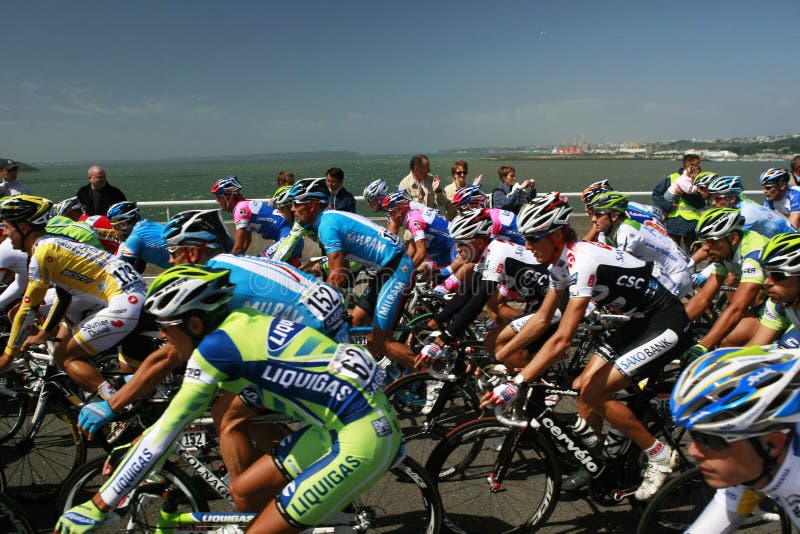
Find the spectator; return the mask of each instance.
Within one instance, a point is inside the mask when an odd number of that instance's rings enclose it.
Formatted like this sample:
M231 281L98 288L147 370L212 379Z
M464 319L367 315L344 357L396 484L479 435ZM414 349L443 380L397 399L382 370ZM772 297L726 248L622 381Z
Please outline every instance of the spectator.
M498 174L500 185L492 191L492 207L502 209L516 213L525 202L536 197L535 180L532 178L525 181L521 184L516 184L516 172L513 166L501 166L498 170Z
M683 157L682 168L668 176L653 189L652 196L653 204L667 214L666 223L666 229L671 237L686 250L695 240L696 235L695 228L701 212L706 206L706 201L696 189L691 193L679 191L676 187L670 194L669 190L674 183L693 184L695 179L701 171L699 155L693 154L687 154Z
M412 199L432 209L445 208L447 199L441 186L439 176L434 176L430 175L430 163L428 157L422 154L417 154L412 157L410 163L410 173L403 178L398 187L399 190L405 190L411 195Z
M288 186L294 184L295 180L293 173L287 170L280 170L277 175L277 182L278 188L285 186Z
M451 167L451 175L454 181L444 188L444 193L447 200L445 207L446 216L448 220L454 219L458 214L458 210L452 203L453 198L458 190L466 186L468 171L468 165L466 161L460 160L456 160ZM480 175L473 180L472 185L479 185L483 175Z
M793 157L790 163L790 171L794 180L796 186L800 186L800 154Z
M344 173L342 169L334 166L326 171L326 182L331 194L328 206L331 209L356 213L356 204L355 197L343 187Z
M0 196L9 196L23 194L31 195L32 191L26 186L17 181L18 165L14 160L8 159L4 159L0 165L0 174L3 178L2 186L0 186Z
M126 197L122 191L108 183L104 169L98 166L94 165L88 168L88 179L89 183L78 190L77 196L83 206L85 213L90 216L95 215L106 215L110 207L114 204L126 201Z

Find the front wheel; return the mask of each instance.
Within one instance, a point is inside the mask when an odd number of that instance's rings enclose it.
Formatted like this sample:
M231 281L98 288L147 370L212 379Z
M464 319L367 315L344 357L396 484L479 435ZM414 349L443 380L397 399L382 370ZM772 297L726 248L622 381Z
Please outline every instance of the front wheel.
M467 423L450 432L433 451L425 468L437 482L448 522L466 532L489 533L532 531L544 524L555 508L560 490L561 477L557 453L550 442L533 429L523 431L504 426L492 416Z

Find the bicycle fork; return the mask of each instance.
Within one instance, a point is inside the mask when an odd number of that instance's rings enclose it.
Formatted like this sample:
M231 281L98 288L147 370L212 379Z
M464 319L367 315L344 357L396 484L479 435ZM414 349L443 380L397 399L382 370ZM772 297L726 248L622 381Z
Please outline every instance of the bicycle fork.
M487 478L487 482L491 493L497 493L501 490L502 484L510 465L519 440L524 430L514 429L514 431L505 435L499 449L499 454L491 472Z

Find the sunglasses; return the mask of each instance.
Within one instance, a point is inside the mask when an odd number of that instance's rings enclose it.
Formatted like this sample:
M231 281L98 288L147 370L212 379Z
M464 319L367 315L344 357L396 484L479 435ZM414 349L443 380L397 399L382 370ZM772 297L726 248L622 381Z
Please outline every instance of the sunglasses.
M696 431L689 430L690 437L693 442L700 447L706 450L720 452L726 450L730 447L730 443L718 436Z
M466 175L469 173L466 171L456 171L455 174L458 175Z
M524 236L524 238L528 243L535 244L550 235L553 232L546 232L542 233L529 235Z
M772 278L774 281L779 282L786 280L789 277L784 272L778 271L766 271L766 275L770 278Z
M166 247L166 250L170 256L174 258L180 251L191 247L184 245L171 245Z
M183 319L168 320L156 319L155 323L160 331L163 332L170 327L177 326L183 323Z
M764 184L763 189L767 191L775 189L778 189L779 187L779 186L774 184L772 185L765 185Z

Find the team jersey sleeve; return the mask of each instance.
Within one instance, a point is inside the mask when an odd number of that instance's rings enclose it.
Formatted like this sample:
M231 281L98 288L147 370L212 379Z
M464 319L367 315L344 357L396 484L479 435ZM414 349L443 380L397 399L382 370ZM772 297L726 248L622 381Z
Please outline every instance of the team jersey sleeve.
M590 261L582 261L582 257L576 257L573 268L569 271L570 273L568 283L570 298L579 297L592 297L594 284L596 280L596 265L592 265Z
M250 205L250 201L245 200L240 202L234 207L233 214L234 225L237 230L242 229L246 229L248 226L252 217L252 213Z
M14 318L5 351L12 356L19 354L22 343L27 335L31 335L32 321L35 314L34 310L43 300L49 286L49 268L42 268L43 264L48 265L45 259L47 255L48 245L42 245L35 248L28 267L28 284L22 299L21 304Z
M412 210L407 214L406 221L406 225L410 232L415 242L425 239L426 235L425 236L426 223L420 211Z
M760 324L772 330L782 332L786 330L789 326L791 324L789 320L777 304L770 299L767 299L760 316Z
M344 250L344 245L341 233L334 224L320 224L318 231L318 236L319 242L324 246L326 254L342 251Z
M687 534L705 534L710 532L719 533L734 533L738 527L753 510L763 497L763 495L740 486L718 489L713 498L701 514L686 531Z
M742 263L742 267L740 283L753 283L761 286L765 280L763 269L759 261L760 251L757 251L743 258Z
M800 190L794 187L790 187L787 193L789 208L790 212L800 211Z

